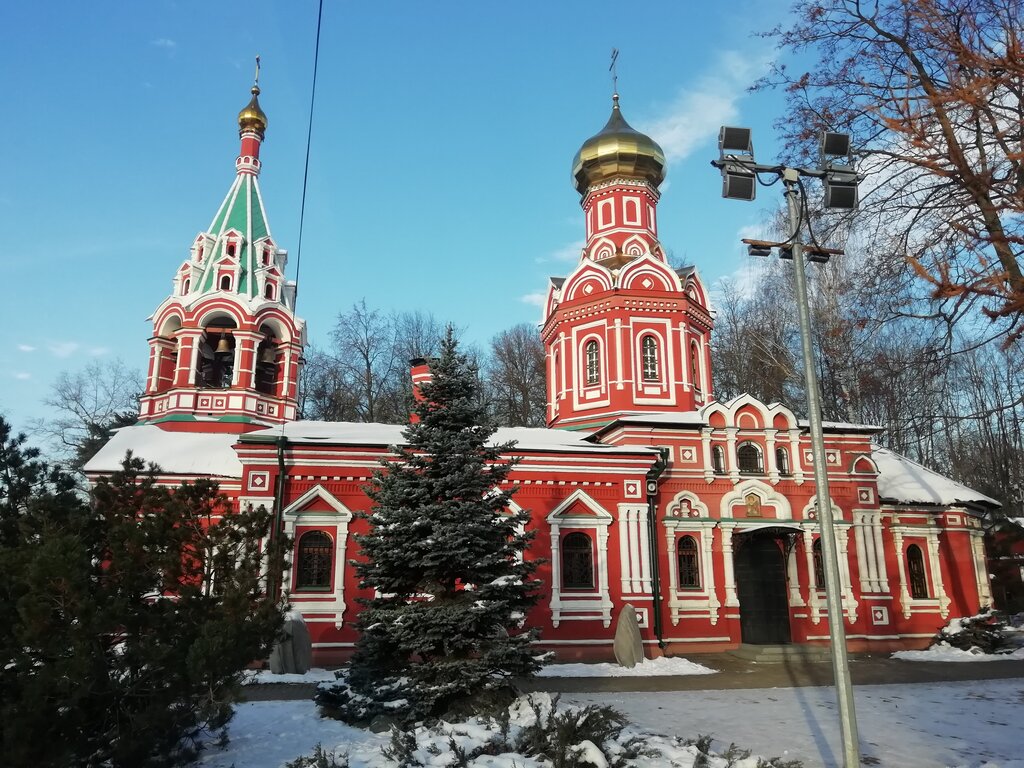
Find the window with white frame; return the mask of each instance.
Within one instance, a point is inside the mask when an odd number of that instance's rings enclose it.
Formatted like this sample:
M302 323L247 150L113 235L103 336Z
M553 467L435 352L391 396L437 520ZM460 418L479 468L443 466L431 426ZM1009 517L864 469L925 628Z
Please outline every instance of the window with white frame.
M725 474L725 456L723 447L719 445L712 446L712 467L714 473L720 475Z
M910 584L911 599L929 599L929 593L923 553L920 547L912 543L906 550L906 559Z
M331 585L331 572L334 555L333 541L327 533L318 530L305 532L299 539L297 550L295 589L312 591L329 590Z
M595 588L594 571L593 543L589 535L581 532L571 532L561 540L562 589L591 589Z
M660 378L659 371L658 348L657 341L653 335L644 335L641 341L642 365L642 376L644 381L658 381Z
M678 540L677 547L678 584L680 589L697 589L701 588L700 571L700 563L697 543L694 537L689 535L684 535Z
M776 463L779 474L785 476L789 476L791 473L788 451L784 448L776 448L775 454L776 456Z
M737 466L741 474L763 474L763 458L761 450L756 444L747 442L740 445L737 449Z
M598 342L592 339L585 344L586 377L587 386L599 385L601 376L600 369L600 354Z

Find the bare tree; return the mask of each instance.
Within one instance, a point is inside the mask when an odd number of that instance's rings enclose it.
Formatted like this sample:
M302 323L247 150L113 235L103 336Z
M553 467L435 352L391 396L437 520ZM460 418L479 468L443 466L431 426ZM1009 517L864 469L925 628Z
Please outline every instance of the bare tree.
M492 339L490 356L485 365L486 384L492 412L496 422L505 426L518 426L539 427L545 424L546 389L545 374L545 355L540 335L535 327L527 323L522 323L501 332Z
M784 86L789 108L777 124L797 162L816 154L820 129L850 132L863 159L861 169L868 172L860 213L853 214L858 234L872 258L907 264L931 286L932 296L942 302L935 314L944 319L957 319L979 298L985 315L999 323L1013 341L1024 331L1024 279L1021 265L1024 248L1024 105L1024 6L1015 0L796 0L792 20L766 34L783 48L799 54L817 54L811 72L792 72L781 65L757 87Z
M115 428L134 424L138 418L138 400L143 390L143 381L138 371L128 368L119 358L105 362L93 361L79 371L60 373L43 402L50 412L49 417L37 421L33 426L34 431L48 439L54 447L55 458L79 471L109 438Z

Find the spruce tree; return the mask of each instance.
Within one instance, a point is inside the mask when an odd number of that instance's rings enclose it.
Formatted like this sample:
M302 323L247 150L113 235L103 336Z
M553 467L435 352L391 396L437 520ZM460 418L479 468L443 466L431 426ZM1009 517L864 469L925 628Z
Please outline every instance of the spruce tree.
M0 673L0 751L7 766L160 766L187 762L202 731L226 724L242 671L253 659L264 657L282 623L281 607L261 595L262 558L258 543L268 530L270 515L263 508L233 514L213 483L203 480L170 489L158 485L153 468L147 470L140 459L127 457L120 472L97 483L91 500L74 491L72 477L40 462L36 451L25 447L24 435L11 439L9 426L0 418Z
M354 564L365 588L376 590L356 621L361 634L345 683L326 701L345 719L365 722L381 712L406 722L441 715L474 695L507 684L510 678L531 676L540 666L529 647L537 632L521 627L526 614L538 599L537 582L530 579L537 565L521 557L533 533L523 531L530 514L509 510L513 490L506 482L514 462L505 458L515 444L489 445L494 428L486 424L478 377L459 347L449 326L439 358L431 363L432 380L422 385L422 399L414 406L417 419L404 430L405 443L375 474L368 492L373 504L368 516L370 531L357 537L363 559Z

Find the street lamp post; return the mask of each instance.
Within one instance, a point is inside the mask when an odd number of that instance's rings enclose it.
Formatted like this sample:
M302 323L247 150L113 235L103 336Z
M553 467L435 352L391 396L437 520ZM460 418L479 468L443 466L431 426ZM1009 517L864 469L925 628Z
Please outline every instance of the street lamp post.
M857 178L850 164L838 165L823 162L827 155L849 155L849 142L842 143L843 134L825 134L822 140L823 169L806 169L759 165L754 162L749 130L723 127L720 136L721 159L711 163L723 172L723 196L739 199L754 200L758 173L769 173L783 179L791 237L781 243L757 241L750 246L751 253L767 256L773 247L785 248L791 254L801 342L816 491L816 508L821 535L832 665L839 709L843 755L845 768L857 768L860 764L859 741L851 678L849 672L837 546L827 472L819 388L812 344L810 315L805 268L805 246L800 241L803 219L804 202L801 198L800 176L823 178L826 189L826 206L840 208L856 208ZM815 244L808 256L815 261L827 261L834 250L821 248Z

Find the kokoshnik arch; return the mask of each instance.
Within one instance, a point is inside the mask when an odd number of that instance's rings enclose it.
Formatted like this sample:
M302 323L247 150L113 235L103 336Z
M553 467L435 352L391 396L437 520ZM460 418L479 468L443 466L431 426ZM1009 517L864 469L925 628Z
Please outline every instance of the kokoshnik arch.
M548 428L499 428L495 442L515 440L514 505L529 510L536 535L525 557L541 559L545 595L525 621L541 629L540 645L564 658L610 659L616 618L626 603L636 608L648 654L727 650L746 643L827 643L828 635L809 431L787 406L743 396L721 403L714 398L711 347L714 313L696 268L672 269L658 239L657 212L666 159L657 142L628 126L615 95L608 124L582 145L571 169L584 214L586 242L571 274L550 280L540 332L546 352ZM153 313L149 366L139 425L121 429L85 468L90 479L115 471L127 449L161 467L160 482L171 485L201 476L214 478L235 507L273 505L280 478L282 525L296 542L284 588L311 628L317 664L342 661L354 647L357 598L364 595L349 561L358 554L352 536L366 524L352 514L370 509L363 488L390 445L402 443L401 425L297 421L297 383L307 331L294 312L295 285L284 278L287 255L272 237L259 186L260 149L269 123L253 86L251 100L238 116L241 144L234 181L207 230L199 233L174 277L172 292ZM838 537L843 605L849 646L856 651L920 647L952 616L969 615L990 602L980 517L997 502L876 445L878 426L826 423L826 456ZM423 361L414 361L413 385L431 374Z

